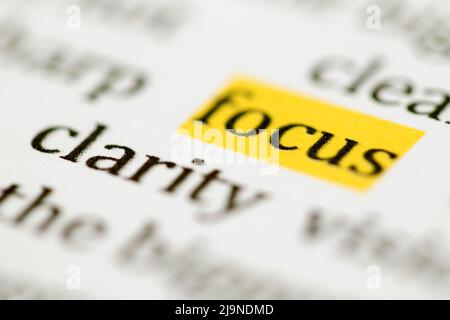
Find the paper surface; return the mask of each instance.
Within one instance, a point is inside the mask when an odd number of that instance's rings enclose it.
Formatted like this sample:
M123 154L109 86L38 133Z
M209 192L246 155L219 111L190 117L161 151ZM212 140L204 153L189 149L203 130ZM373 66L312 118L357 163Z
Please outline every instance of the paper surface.
M271 1L267 0L100 1L4 1L0 1L0 100L4 114L0 118L1 151L0 238L0 298L185 299L261 299L357 298L362 299L418 298L450 298L450 176L449 163L450 97L449 4L444 1ZM251 129L257 129L268 160L249 156L245 149L225 148L210 140L217 132L243 142ZM208 119L210 137L199 139L179 132L216 103L221 111ZM244 87L259 95L255 98L230 97L230 91ZM272 159L274 148L281 145L298 154L298 159L285 150ZM272 132L283 127L291 131L269 141ZM265 125L262 111L271 116L270 124Z

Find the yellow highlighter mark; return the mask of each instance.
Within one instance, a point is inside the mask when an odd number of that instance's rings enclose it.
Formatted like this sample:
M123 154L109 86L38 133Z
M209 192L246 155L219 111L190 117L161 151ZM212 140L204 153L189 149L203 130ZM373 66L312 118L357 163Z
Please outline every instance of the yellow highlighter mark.
M244 78L235 78L210 101L199 108L196 113L181 126L179 132L208 143L296 171L361 190L367 189L420 139L424 133L418 130L340 107L329 103L307 97L252 80Z

